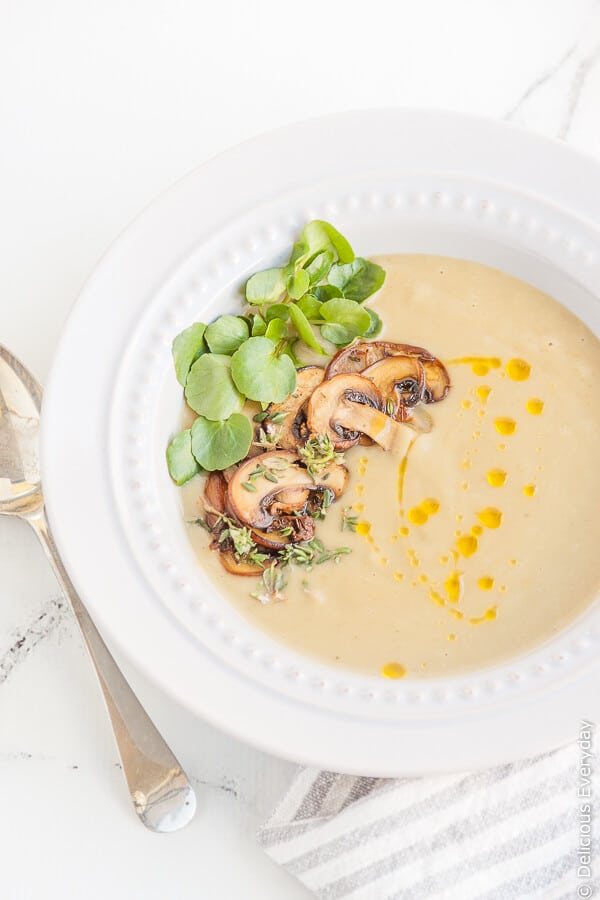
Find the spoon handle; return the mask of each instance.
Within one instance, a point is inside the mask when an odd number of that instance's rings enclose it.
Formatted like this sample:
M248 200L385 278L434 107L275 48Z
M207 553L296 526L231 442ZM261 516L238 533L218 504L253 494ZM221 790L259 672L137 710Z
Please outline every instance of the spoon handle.
M174 831L186 825L194 816L196 805L195 794L182 768L140 703L120 670L79 597L62 563L43 508L26 517L38 536L63 591L71 605L99 679L112 724L120 757L135 811L144 825L153 831L162 832Z

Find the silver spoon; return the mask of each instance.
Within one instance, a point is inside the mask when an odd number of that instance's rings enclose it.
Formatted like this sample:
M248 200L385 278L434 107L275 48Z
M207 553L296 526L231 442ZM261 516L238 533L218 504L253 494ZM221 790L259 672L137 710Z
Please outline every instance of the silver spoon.
M136 813L144 825L156 832L174 831L186 825L194 816L196 805L195 794L183 770L136 697L106 646L79 597L61 561L45 515L39 466L39 429L42 392L34 378L7 349L0 344L0 514L15 515L28 521L38 536L63 591L69 600L98 676L111 720L123 768Z

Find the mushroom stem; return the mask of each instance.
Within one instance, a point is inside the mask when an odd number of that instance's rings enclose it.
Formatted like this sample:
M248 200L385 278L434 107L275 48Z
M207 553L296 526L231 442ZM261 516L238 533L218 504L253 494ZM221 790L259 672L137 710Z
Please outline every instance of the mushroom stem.
M414 430L402 423L396 421L382 412L368 405L344 400L337 408L335 414L335 422L345 428L355 431L359 431L367 435L384 449L399 455L404 455L415 436Z

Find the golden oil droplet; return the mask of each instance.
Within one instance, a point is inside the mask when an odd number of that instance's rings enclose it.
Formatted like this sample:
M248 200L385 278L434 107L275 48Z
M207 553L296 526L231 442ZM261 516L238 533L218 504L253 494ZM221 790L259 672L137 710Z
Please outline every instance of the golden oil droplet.
M422 525L426 523L428 519L428 514L420 507L414 507L409 510L408 514L408 518L411 523L415 525Z
M409 559L411 566L416 568L420 565L418 557L416 553L413 549L407 549L407 555Z
M401 526L398 531L399 535L404 536L408 536L410 532L408 527L405 526Z
M485 415L486 414L484 409L480 409L477 413L478 417L483 418ZM479 433L476 432L474 435L475 438L475 435L479 436Z
M371 526L370 522L363 521L359 521L356 526L356 532L361 535L366 536L370 536Z
M365 489L364 484L360 483L356 485L356 493L360 496L364 495L363 494Z
M399 540L399 536L396 534L392 534L389 539L389 540L393 542L397 542Z
M503 435L507 436L511 435L515 432L516 428L516 423L513 419L506 417L499 417L494 422L497 432Z
M506 585L503 584L499 586L499 591L503 593L506 592Z
M491 388L487 385L483 385L476 388L476 393L480 401L485 404L491 392Z
M360 456L359 463L362 465L367 466L369 461L368 457L364 456L362 456L361 458Z
M461 484L461 488L463 491L467 491L469 487L469 486L468 482L464 481Z
M534 484L528 484L523 487L523 492L526 497L532 497L535 495L536 491L536 485Z
M440 556L440 563L443 565L447 564L449 561L449 556L447 555L444 555Z
M472 465L471 461L467 458L466 458L462 461L461 466L461 468L465 470L466 470L470 469Z
M478 617L473 617L469 619L469 623L473 625L478 625L483 623L487 621L492 621L496 619L497 615L497 607L494 606L489 609L485 611L483 615Z
M494 579L489 576L484 576L479 578L478 583L478 587L482 590L487 591L492 589L494 585Z
M510 565L515 566L517 565L517 560L515 559L511 559L510 561Z
M506 449L506 445L502 443L497 445L497 449L500 451L505 451Z
M507 473L501 469L493 469L487 472L487 480L489 484L493 487L498 488L504 486L507 477Z
M471 408L472 404L472 402L470 399L466 398L461 401L461 404L462 408L467 409Z
M420 509L424 511L428 515L432 515L436 514L439 510L440 504L438 500L434 498L425 498L420 505Z
M462 578L461 577L462 573L458 572L453 572L446 580L444 585L446 594L449 602L455 604L459 602L462 596L463 590Z
M428 581L428 576L424 573L423 573L419 575L418 581L422 583L427 583Z
M448 361L450 365L470 365L473 373L478 376L483 376L489 373L491 368L499 368L501 365L501 359L493 357L463 357Z
M397 571L393 573L393 576L396 581L402 581L404 578L404 574L400 572Z
M477 514L480 522L486 527L490 529L497 529L501 525L503 514L499 509L492 507L488 507Z
M353 507L354 511L359 512L359 513L364 511L364 504L360 503L355 503L357 504L353 504Z
M392 679L400 679L406 676L407 672L406 668L402 664L395 662L385 663L381 671L384 677Z
M461 556L465 557L469 557L476 553L478 548L478 542L475 536L469 535L461 535L457 541L457 549Z
M528 400L526 404L526 411L532 415L539 415L542 413L544 406L544 401L537 398L533 398Z
M437 605L440 607L445 607L445 602L439 593L432 589L430 589L429 594L430 599Z
M447 639L450 641L454 641L456 638L456 634L452 633L450 633L447 635Z
M480 536L483 532L483 528L479 525L473 525L471 529L471 533L476 536Z
M455 619L460 620L464 619L464 615L460 610L453 608L448 608L447 612L455 618Z
M506 364L506 372L511 379L517 381L524 381L528 379L531 371L531 367L529 363L522 359L518 358L513 358Z
M385 566L388 562L388 560L386 557L382 556L381 558L380 556L380 563Z
M465 517L461 514L457 514L456 517L456 521L458 522L462 522L464 518Z

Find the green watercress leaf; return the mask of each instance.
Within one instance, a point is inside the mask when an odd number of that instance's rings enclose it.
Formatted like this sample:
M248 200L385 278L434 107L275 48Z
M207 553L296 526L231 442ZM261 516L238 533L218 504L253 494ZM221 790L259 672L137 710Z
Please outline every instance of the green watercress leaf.
M356 336L355 331L339 324L333 323L327 323L320 327L323 338L338 346L344 346L352 342Z
M313 295L315 294L308 293L301 298L296 305L301 311L307 319L320 319L320 312L321 302Z
M265 333L265 337L272 341L274 344L278 344L282 340L288 338L288 328L285 322L280 318L274 318L269 323Z
M336 324L353 331L354 336L363 335L369 328L371 324L371 320L367 311L356 302L345 298L335 298L324 303L321 307L321 315L327 322Z
M205 338L206 325L202 323L194 323L175 337L172 344L172 353L177 380L184 387L190 369L195 360L207 350Z
M166 455L169 474L175 483L180 486L187 482L198 473L200 469L197 461L192 453L191 440L191 429L186 429L178 434L172 439L167 448Z
M185 388L185 395L188 405L197 413L213 421L229 418L230 414L241 411L244 402L244 397L237 389L232 378L232 358L225 355L212 353L203 355L195 362L190 371ZM263 338L253 338L249 340L266 340Z
M335 260L333 252L326 250L315 257L305 270L308 275L311 286L318 285L328 274Z
M264 335L266 328L266 322L261 315L255 314L252 321L251 334L253 336L257 336Z
M277 303L267 307L265 311L265 318L267 322L275 318L279 318L285 321L289 320L289 309L288 305L281 303Z
M277 302L286 289L286 284L288 272L283 268L270 268L254 274L250 278L246 284L246 299L250 305L260 305Z
M222 315L206 328L205 339L212 353L231 355L250 336L249 328L245 319L239 316L227 315Z
M378 265L362 258L357 258L345 265L337 265L332 266L328 276L329 283L340 289L345 297L361 303L382 287L385 279L385 270Z
M290 297L294 300L298 300L308 291L310 284L310 278L307 272L303 269L299 269L287 278L287 291Z
M313 288L313 295L321 302L325 302L331 299L343 297L342 291L338 288L332 285L321 285Z
M290 315L293 323L300 337L310 348L323 355L328 355L317 339L309 322L301 309L293 304L290 308Z
M288 356L292 361L296 369L305 365L296 355L295 351L296 347L299 343L299 339L287 341L282 351L282 355Z
M296 371L291 359L286 355L277 355L277 349L267 337L252 337L240 347L232 357L231 373L237 389L250 399L262 402L281 402L294 390L296 383Z
M322 220L313 220L306 225L302 231L300 241L307 245L308 251L308 259L311 260L323 251L331 251L334 255L335 259L342 263L350 263L354 258L354 252L346 238L329 223Z
M378 336L382 330L383 324L381 319L375 311L369 308L365 308L371 320L370 328L363 335L365 338L372 339Z
M234 413L227 419L220 421L210 421L202 416L195 420L191 429L191 446L194 457L203 469L208 471L223 470L245 458L249 451L253 435L253 428L248 418L241 413Z

